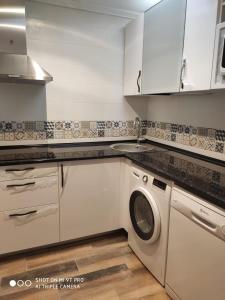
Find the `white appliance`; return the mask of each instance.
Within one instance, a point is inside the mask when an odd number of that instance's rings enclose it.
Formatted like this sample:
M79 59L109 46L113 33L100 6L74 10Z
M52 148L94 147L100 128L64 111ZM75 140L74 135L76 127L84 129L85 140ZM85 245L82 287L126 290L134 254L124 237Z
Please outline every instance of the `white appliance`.
M168 293L173 299L192 300L213 300L211 299L221 300L225 300L225 286L224 282L225 278L225 211L221 210L206 202L179 189L175 188L172 193L170 221L167 268L166 279L166 289Z
M142 262L159 281L163 286L165 283L165 278L166 258L168 238L169 209L170 205L171 187L167 181L144 170L137 167L131 167L130 176L130 191L129 208L130 218L128 229L128 241L129 245Z

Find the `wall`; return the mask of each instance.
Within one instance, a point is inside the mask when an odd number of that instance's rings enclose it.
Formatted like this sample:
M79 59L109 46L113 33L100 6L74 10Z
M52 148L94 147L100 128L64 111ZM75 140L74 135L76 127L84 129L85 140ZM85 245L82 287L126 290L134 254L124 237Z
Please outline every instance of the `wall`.
M134 136L135 132L130 121L138 115L145 119L146 115L146 101L141 99L137 102L134 98L127 100L123 98L123 68L124 46L124 34L123 29L129 20L123 18L65 8L27 1L27 35L28 53L54 77L54 82L50 83L45 87L22 85L0 84L1 91L0 98L1 111L0 136L0 145L13 144L24 144L50 142L67 142L106 139L130 138ZM106 125L105 121L109 121Z
M157 96L153 96L149 97L148 106L148 120L157 120L167 122L197 126L210 128L223 129L225 130L225 121L224 117L225 107L225 92L213 92L215 93L192 95L185 95Z
M205 94L187 95L155 96L149 96L147 118L149 120L148 124L147 135L150 139L161 142L187 150L225 160L225 121L224 117L225 105L225 92L221 91Z
M135 132L132 121L138 115L144 120L148 119L147 137L154 140L224 160L224 151L225 130L224 113L225 109L224 92L198 95L164 96L136 97L123 98L123 87L124 27L129 20L123 18L65 8L27 1L27 30L28 52L40 64L54 76L54 81L46 86L7 84L0 83L0 145L87 141L126 139L135 138Z

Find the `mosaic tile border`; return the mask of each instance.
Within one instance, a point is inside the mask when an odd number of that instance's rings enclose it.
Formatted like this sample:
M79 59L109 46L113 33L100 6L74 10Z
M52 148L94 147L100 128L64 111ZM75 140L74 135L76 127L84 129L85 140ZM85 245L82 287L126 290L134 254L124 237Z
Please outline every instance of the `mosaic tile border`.
M147 121L146 136L151 137L157 138L162 140L176 143L196 148L224 154L225 152L225 130L222 130L210 128L198 127L190 126L182 124L170 123L154 121Z
M25 121L21 122L9 121L0 121L0 142L2 141L11 142L15 141L34 140L56 140L71 139L94 138L117 137L134 137L137 135L137 131L134 126L134 121L88 121L63 121L60 120L56 121ZM147 121L142 121L142 132L144 136L146 132Z
M49 140L66 140L87 139L133 137L135 138L137 134L137 130L134 126L134 120L120 121L111 120L105 121L89 121L58 120L54 121L24 121L20 122L12 121L0 121L0 142L29 141L39 141L41 142ZM142 134L148 137L152 137L166 141L188 146L202 150L207 150L212 152L225 154L225 130L201 127L197 127L189 125L173 123L169 123L156 121L150 121L142 120Z

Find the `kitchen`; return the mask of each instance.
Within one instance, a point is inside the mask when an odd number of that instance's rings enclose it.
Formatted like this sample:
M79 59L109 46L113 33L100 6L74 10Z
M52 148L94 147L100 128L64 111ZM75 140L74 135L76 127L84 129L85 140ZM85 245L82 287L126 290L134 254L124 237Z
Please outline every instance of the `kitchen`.
M223 279L225 275L225 133L224 112L225 64L224 60L225 2L221 0L103 0L26 0L0 0L0 7L0 118L0 190L1 196L0 225L0 298L5 299L171 299L193 300L225 299Z

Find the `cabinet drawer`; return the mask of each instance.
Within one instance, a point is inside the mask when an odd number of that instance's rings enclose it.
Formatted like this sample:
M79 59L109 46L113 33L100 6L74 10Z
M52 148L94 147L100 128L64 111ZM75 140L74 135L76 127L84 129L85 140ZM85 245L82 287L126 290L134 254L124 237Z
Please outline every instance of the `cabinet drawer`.
M59 241L59 210L58 205L48 205L44 206L32 207L28 209L24 209L8 211L0 213L0 234L1 238L0 249L0 254L8 253L25 249L33 248L47 244L55 243Z
M57 176L58 172L58 168L56 164L52 165L48 164L44 165L40 165L24 165L14 166L4 167L0 168L0 181L14 180L19 179L25 179L42 177L53 176Z
M0 182L0 211L23 208L54 203L58 203L58 177L52 176L54 177L48 177L19 180Z

